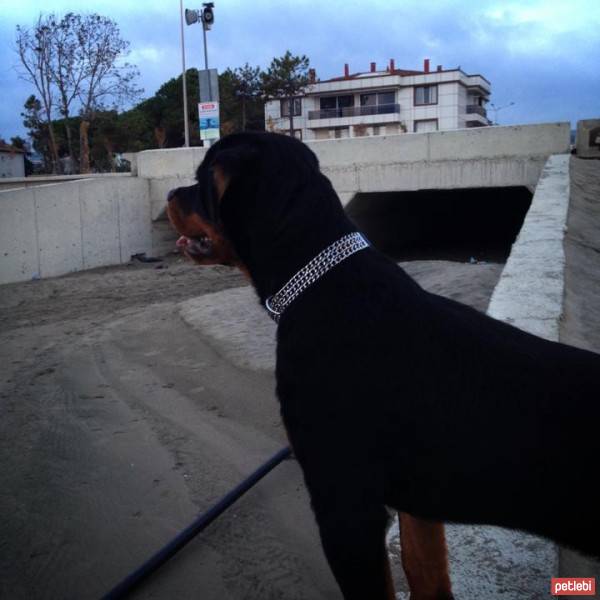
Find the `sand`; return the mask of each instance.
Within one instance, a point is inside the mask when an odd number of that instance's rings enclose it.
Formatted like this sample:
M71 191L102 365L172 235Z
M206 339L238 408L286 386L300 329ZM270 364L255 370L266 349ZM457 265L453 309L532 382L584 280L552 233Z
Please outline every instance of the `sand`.
M0 398L3 416L0 426L0 597L12 599L40 598L82 599L99 597L287 442L274 395L273 358L274 327L239 273L224 267L197 268L173 256L159 264L141 264L93 270L64 277L0 286ZM285 462L134 594L135 598L265 599L269 598L304 599L340 598L324 559L299 468L292 460ZM467 301L484 310L502 265L426 261L403 265L428 289Z

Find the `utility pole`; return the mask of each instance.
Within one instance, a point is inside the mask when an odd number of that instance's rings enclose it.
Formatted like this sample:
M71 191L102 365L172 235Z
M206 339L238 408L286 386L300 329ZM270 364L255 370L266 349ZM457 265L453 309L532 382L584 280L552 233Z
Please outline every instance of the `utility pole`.
M207 42L207 38L206 34L207 30L211 28L212 24L214 21L214 15L212 11L214 4L212 3L203 3L204 9L201 14L203 29L204 56L205 60L205 69L208 74L208 65ZM213 97L211 85L211 79L209 75L208 77L209 96L211 100L215 99Z
M219 138L219 104L218 79L216 79L217 90L213 90L213 84L208 65L207 39L206 32L211 29L214 22L214 2L205 2L200 10L185 9L185 20L188 26L201 21L203 30L204 58L205 67L204 72L199 72L200 78L200 93L201 101L199 105L199 119L201 140L209 145ZM203 92L202 82L205 79L208 92L208 99ZM216 77L218 77L216 70L213 70Z
M184 127L185 147L189 147L190 143L189 136L189 122L188 113L186 72L185 59L184 29L183 0L180 0L180 17L181 39L182 61L182 72L183 94Z

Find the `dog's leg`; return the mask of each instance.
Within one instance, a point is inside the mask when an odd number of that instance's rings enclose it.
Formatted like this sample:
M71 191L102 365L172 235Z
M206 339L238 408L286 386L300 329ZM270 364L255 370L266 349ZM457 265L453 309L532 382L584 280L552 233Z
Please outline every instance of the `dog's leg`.
M287 430L295 455L303 470L326 558L346 600L394 600L395 596L389 566L385 541L385 533L389 515L384 505L383 488L383 473L381 463L373 462L372 442L356 422L351 422L343 429L322 416L311 420L309 425L286 419Z
M384 537L384 528L374 523L366 523L365 515L358 512L341 520L332 515L324 516L315 511L319 525L322 543L327 558L334 575L339 584L345 600L395 600L395 592ZM334 518L337 522L332 524Z
M404 513L399 513L402 556L402 562L411 592L411 600L449 600L453 599L448 566L444 524L422 520Z

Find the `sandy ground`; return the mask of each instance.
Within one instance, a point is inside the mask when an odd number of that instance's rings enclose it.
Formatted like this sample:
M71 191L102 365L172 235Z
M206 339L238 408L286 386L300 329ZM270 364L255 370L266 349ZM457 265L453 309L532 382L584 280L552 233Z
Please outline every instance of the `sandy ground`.
M0 399L3 413L0 434L0 597L10 599L82 599L99 597L287 442L279 418L272 371L273 327L239 274L224 267L199 269L172 256L159 265L139 263L0 287ZM291 459L280 466L134 594L134 598L271 599L340 598L323 556L299 468ZM407 263L405 268L427 288L485 308L502 265L428 262ZM404 585L398 572L400 591Z

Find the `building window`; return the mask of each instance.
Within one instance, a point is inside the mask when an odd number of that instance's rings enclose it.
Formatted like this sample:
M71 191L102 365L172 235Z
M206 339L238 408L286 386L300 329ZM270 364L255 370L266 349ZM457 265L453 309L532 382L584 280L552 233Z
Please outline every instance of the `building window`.
M321 97L320 100L320 109L323 110L329 110L336 109L337 107L337 97L333 96L328 96L330 97Z
M437 85L432 85L430 86L416 86L414 89L414 105L424 105L437 104L438 100Z
M321 118L337 118L347 116L352 116L352 109L354 105L354 95L342 95L340 96L326 96L320 98L320 109L322 114Z
M370 106L381 105L394 104L395 100L395 92L391 91L392 92L374 92L360 95L360 102L361 106Z
M414 132L421 133L425 132L438 131L438 119L426 119L424 120L414 120Z
M280 111L281 117L290 117L290 99L286 98L280 100ZM293 116L301 116L301 98L292 98L293 104Z
M392 92L373 92L360 95L360 102L361 106L360 113L362 115L368 115L385 114L397 112L398 107L395 103L395 92L391 91Z

